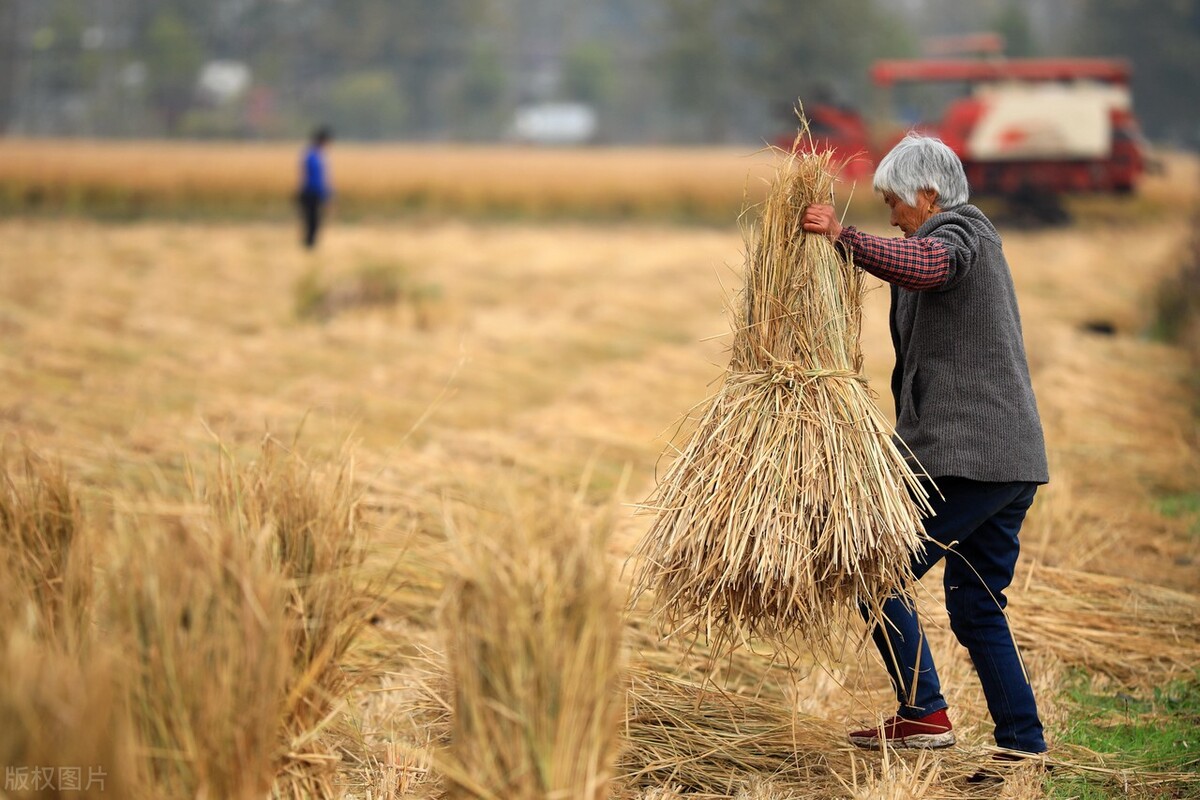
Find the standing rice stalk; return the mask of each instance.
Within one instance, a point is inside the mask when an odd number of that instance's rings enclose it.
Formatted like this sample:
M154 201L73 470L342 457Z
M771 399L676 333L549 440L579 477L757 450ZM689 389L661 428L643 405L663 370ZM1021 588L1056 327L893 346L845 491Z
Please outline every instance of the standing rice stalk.
M265 540L252 541L222 525L184 517L176 527L139 521L133 527L116 530L119 551L108 575L106 629L126 654L125 670L120 675L137 734L139 750L147 761L148 797L262 800L275 780L283 729L290 633L285 626L286 587L268 561Z
M910 556L922 539L921 517L929 510L926 494L892 438L892 428L876 406L862 372L860 336L862 277L826 237L802 232L801 218L808 204L833 202L829 154L793 153L783 158L755 223L745 229L747 260L742 302L724 386L705 405L693 435L646 504L658 515L635 555L642 559L636 579L637 594L653 588L657 605L671 631L689 629L732 644L763 636L780 644L798 635L814 648L832 650L845 620L862 606L878 620L883 599L896 592L911 597Z
M292 663L286 686L284 757L276 790L281 796L336 796L337 743L351 733L342 729L342 712L355 678L345 665L348 650L371 615L362 568L368 544L348 454L327 470L314 469L295 452L268 435L255 460L241 464L223 450L216 474L204 493L218 520L249 541L263 542L271 569L283 583L286 599L286 617L282 629L288 634Z
M0 612L23 619L42 637L76 645L87 625L92 589L90 546L84 534L79 502L61 467L50 464L27 451L20 472L3 469L0 473L0 566L5 582L15 584L5 595L10 602Z
M121 653L99 637L92 621L93 582L91 572L95 539L85 522L75 490L62 469L27 451L19 467L0 466L0 676L0 764L5 768L4 796L19 798L136 796L135 764L127 715L115 689Z
M61 642L41 639L4 619L0 621L0 702L0 763L5 768L3 797L24 800L71 797L85 800L152 795L140 791L128 716L116 689L117 677L124 668L119 650L95 641L89 645L86 658Z
M481 512L463 529L450 520L447 525L460 553L445 619L453 694L451 749L443 767L450 797L514 800L600 800L607 797L616 755L621 707L621 613L604 553L604 529L588 524L582 504L557 500L549 510L542 496L533 501L510 495L503 513Z
M106 629L119 638L131 666L122 677L153 795L159 797L335 797L341 792L335 783L341 748L348 740L343 713L352 678L344 667L346 652L369 614L358 572L364 553L364 536L348 459L318 471L268 436L255 460L241 462L224 449L197 496L206 501L160 521L116 516L116 555L109 574Z

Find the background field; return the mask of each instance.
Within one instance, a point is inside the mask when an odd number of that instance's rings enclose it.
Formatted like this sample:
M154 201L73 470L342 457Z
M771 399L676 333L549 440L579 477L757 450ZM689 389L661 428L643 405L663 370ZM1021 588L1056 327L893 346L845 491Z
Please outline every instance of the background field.
M455 146L448 145L335 143L329 156L332 183L336 191L332 213L346 220L438 219L450 216L502 221L545 219L599 222L651 220L728 228L746 205L759 202L775 156L764 141L760 147L638 147L540 148L499 145ZM268 143L23 139L10 137L0 140L0 212L28 215L72 213L116 221L163 218L182 220L211 219L277 220L291 216L302 143ZM1117 205L1080 198L1067 201L1072 208L1081 206L1095 219L1111 214L1176 214L1185 206L1191 189L1184 180L1149 180L1136 199ZM855 215L879 214L868 179L858 185L846 182L837 191ZM1166 150L1155 154L1169 167L1180 159Z
M464 213L504 218L536 216L614 219L651 218L726 224L737 215L746 197L757 198L770 158L749 148L538 148L496 145L468 146L338 143L329 157L338 213L354 215ZM150 215L277 217L288 212L299 168L300 143L248 144L244 143L122 142L6 139L0 142L0 206L19 211L76 210L126 218Z
M0 418L10 462L24 446L61 463L105 536L120 536L122 518L180 519L194 513L188 481L217 458L218 441L236 457L252 457L266 433L291 443L313 464L341 464L349 441L361 505L373 534L372 569L396 564L371 625L344 660L363 679L346 711L362 735L344 748L336 776L355 797L433 796L438 786L436 705L444 639L436 615L448 557L443 525L448 508L491 502L499 485L536 510L554 486L582 487L578 516L616 515L607 550L617 571L648 520L631 507L646 496L680 417L709 393L722 372L729 326L725 305L740 283L741 237L733 225L678 227L661 222L682 208L712 220L739 206L756 157L730 151L557 153L346 148L333 162L349 207L419 206L421 214L353 221L335 216L317 253L302 253L290 219L98 221L78 216L27 215L0 222ZM1192 363L1183 349L1150 339L1156 290L1189 252L1199 176L1193 159L1174 158L1138 199L1081 205L1070 229L1003 231L1022 306L1027 347L1050 450L1052 482L1040 492L1023 534L1025 551L1011 596L1012 617L1059 757L1096 768L1091 780L1157 797L1151 766L1120 774L1123 752L1100 758L1065 745L1070 707L1066 687L1132 695L1194 673L1200 630L1200 552L1195 499L1200 489ZM722 760L679 735L676 764L652 760L645 730L633 724L617 787L630 798L675 785L729 798L756 779L747 796L975 796L960 776L981 758L991 728L970 666L951 638L931 587L929 627L966 748L940 759L888 760L851 753L841 738L846 725L890 714L882 669L865 656L793 680L761 659L743 655L724 675L746 713L759 713L768 734L735 729L722 740ZM9 209L41 203L31 196L104 196L125 211L263 203L284 214L278 199L290 184L292 150L243 148L216 156L204 148L128 145L60 147L7 141L0 148L0 179ZM696 680L697 656L657 642L636 614L628 625L627 651L634 673ZM885 394L890 366L886 290L877 285L867 294L863 338L871 384ZM602 217L649 216L650 221L530 221L577 205ZM887 227L860 187L852 217L876 233ZM1027 774L1005 786L1006 796L1038 796L1040 777ZM692 769L727 774L727 791L689 775ZM1165 788L1179 798L1197 790L1194 773ZM500 208L527 219L490 218Z

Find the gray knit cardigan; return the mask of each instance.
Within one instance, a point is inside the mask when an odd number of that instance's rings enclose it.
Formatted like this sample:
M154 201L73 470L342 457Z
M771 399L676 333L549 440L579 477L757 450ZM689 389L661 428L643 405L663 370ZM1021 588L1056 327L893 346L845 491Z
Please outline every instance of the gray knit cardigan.
M920 463L924 472L934 478L953 476L982 481L1020 481L1046 483L1049 477L1043 432L1031 384L1015 290L999 234L984 214L973 206L964 204L935 214L913 234L917 237L934 237L944 242L950 251L951 262L949 279L937 289L916 292L891 286L890 327L897 360L891 380L897 415L897 433Z

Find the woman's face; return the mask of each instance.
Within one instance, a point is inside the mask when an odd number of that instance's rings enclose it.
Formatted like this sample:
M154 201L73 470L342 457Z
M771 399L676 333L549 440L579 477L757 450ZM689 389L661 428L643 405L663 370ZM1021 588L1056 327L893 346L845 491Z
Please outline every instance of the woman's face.
M931 190L922 189L917 192L917 207L911 206L895 195L887 192L883 196L884 200L891 210L890 224L902 230L906 238L911 237L920 227L923 223L940 210L936 202L937 193Z

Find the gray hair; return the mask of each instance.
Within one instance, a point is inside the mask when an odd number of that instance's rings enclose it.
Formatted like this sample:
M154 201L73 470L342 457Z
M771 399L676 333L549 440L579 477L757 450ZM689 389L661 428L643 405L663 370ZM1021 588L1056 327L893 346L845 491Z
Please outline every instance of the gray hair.
M923 188L938 192L938 205L945 209L967 203L969 192L966 176L961 161L951 148L939 139L911 131L881 160L875 172L873 184L876 191L893 195L914 208L917 203L917 192Z

